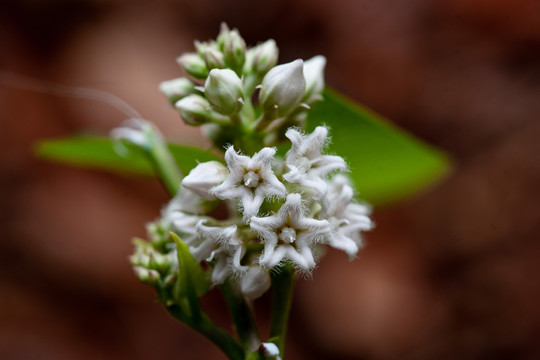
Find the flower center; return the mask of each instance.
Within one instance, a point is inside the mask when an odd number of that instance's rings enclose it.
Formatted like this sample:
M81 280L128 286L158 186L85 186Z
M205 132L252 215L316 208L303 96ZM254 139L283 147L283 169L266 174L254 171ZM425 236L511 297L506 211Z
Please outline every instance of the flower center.
M246 173L243 178L244 184L246 187L250 187L253 188L257 187L260 181L260 176L256 173L252 171L250 171Z
M312 167L312 163L310 159L306 156L304 156L299 159L298 160L298 167L305 171L309 171Z
M292 244L296 239L296 230L293 228L286 226L279 230L278 238L283 242L288 244Z

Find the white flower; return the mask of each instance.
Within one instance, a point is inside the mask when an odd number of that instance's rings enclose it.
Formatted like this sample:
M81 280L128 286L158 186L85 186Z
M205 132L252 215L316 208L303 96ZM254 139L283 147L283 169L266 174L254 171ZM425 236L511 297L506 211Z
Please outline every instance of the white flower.
M271 284L270 277L267 271L263 270L258 266L249 266L247 270L240 280L240 287L241 291L248 299L253 300L259 297L263 294L269 289Z
M285 187L277 178L274 174L271 168L271 162L276 150L272 148L264 148L251 158L250 157L237 154L231 145L227 150L225 154L225 160L231 172L222 184L211 189L211 193L222 199L228 199L241 198L244 214L244 221L257 214L260 207L266 197L277 196L284 197L286 193Z
M269 71L265 76L262 82L259 96L259 100L266 114L270 118L277 118L289 115L300 103L305 91L306 84L303 72L303 62L300 58L292 62L276 66Z
M327 184L323 177L329 173L336 170L346 170L346 164L342 157L329 155L322 155L321 151L325 144L328 131L326 127L319 126L310 135L303 135L293 128L288 129L285 135L291 140L292 144L291 148L287 153L285 157L285 165L289 171L282 176L288 182L298 184L316 191L315 199L319 199L324 196L327 190Z
M191 244L197 237L196 224L202 219L202 215L206 214L210 208L207 202L190 190L182 186L177 194L167 205L161 212L161 216L164 226L176 232L187 245Z
M289 194L285 202L280 209L277 214L267 217L251 217L251 228L258 233L264 243L264 250L262 255L259 259L259 264L265 268L272 268L280 263L283 259L289 259L299 268L303 270L309 270L315 266L315 263L310 245L323 242L327 242L331 232L331 226L327 220L318 220L305 217L303 213L301 194Z
M334 229L334 233L330 240L329 245L333 247L344 251L348 254L350 259L355 257L362 243L360 231L372 230L373 224L369 217L370 210L368 206L364 204L352 203L354 193L349 180L346 176L341 175L337 175L331 180L328 192L322 200L322 210L318 217L328 219Z
M215 260L215 264L212 273L212 282L215 284L220 284L224 282L226 278L234 274L242 273L247 270L245 266L242 266L240 262L245 252L245 248L242 241L237 234L237 225L225 227L211 227L204 225L205 220L201 220L196 224L197 237L197 241L188 245L191 253L196 260L200 262L204 260L210 262Z
M210 193L210 189L222 183L227 175L227 169L224 165L217 161L208 161L210 162L199 163L182 181L182 186L192 191L205 200L214 200L215 196Z

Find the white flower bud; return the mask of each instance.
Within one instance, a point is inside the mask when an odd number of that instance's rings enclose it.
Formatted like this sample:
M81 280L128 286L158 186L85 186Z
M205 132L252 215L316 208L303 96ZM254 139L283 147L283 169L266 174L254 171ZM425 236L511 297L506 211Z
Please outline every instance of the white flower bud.
M182 186L192 191L204 199L209 200L214 200L216 197L209 192L210 188L220 185L226 177L228 173L227 167L217 161L210 161L197 165L182 181Z
M206 123L210 121L209 116L209 111L210 105L206 99L198 95L190 95L178 101L175 106L179 111L182 118L187 124L194 125L200 125Z
M266 73L276 65L278 60L278 54L279 52L276 44L274 40L270 39L265 42L254 47L249 50L246 55L246 62L243 70L247 73L254 73L262 75Z
M277 118L286 116L292 112L299 104L304 94L306 85L303 73L303 62L300 58L290 63L279 65L273 68L267 73L262 82L261 89L259 96L259 100L267 116L271 118Z
M205 96L214 108L223 114L227 115L231 115L239 111L243 104L243 87L242 80L237 76L235 72L230 69L212 69L205 83Z
M259 353L261 354L264 359L281 360L280 353L279 349L276 344L267 342L269 343L262 343L259 348Z
M246 59L246 44L244 40L236 29L230 30L224 22L221 27L221 31L217 39L218 48L223 52L225 64L229 67L239 73L241 71Z
M161 82L159 86L160 91L166 95L173 104L179 100L191 94L195 91L195 86L189 79L185 78L179 78L175 79Z
M225 68L225 62L224 57L222 52L217 49L215 44L212 44L196 42L195 45L199 54L203 58L207 68L210 70L216 68Z
M229 122L228 118L212 110L209 102L203 97L198 95L192 94L178 101L175 106L179 111L182 118L187 124L196 126L210 122L216 122L220 123Z
M206 65L204 60L196 53L187 53L177 58L177 62L184 70L187 74L197 79L205 79L208 74L208 69Z
M250 266L240 281L240 285L242 293L249 299L253 300L259 297L265 293L270 287L270 277L268 273L257 266Z
M324 56L318 55L304 62L303 72L306 83L305 93L301 101L309 105L321 99L321 94L324 89L325 85L324 76L324 70L326 63L326 59Z

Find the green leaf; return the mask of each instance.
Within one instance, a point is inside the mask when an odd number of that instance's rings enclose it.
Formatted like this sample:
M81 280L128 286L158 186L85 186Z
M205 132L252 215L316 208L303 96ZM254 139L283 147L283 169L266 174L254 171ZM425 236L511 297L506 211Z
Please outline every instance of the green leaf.
M150 176L154 175L154 170L142 151L134 145L124 144L125 148L115 148L115 141L105 137L97 137L79 136L60 139L44 140L37 145L37 154L42 157L51 160L89 168L101 169L116 172L137 174ZM186 174L200 162L220 159L211 153L201 149L173 144L169 144L168 146L181 171ZM116 150L126 150L120 155Z
M316 126L326 124L331 128L330 134L333 142L329 146L329 152L344 157L350 166L350 174L355 183L360 198L365 200L374 205L387 204L411 195L433 183L449 170L449 160L443 153L429 146L393 125L379 115L345 98L334 91L327 89L324 94L324 100L316 105L309 115L308 122L308 130L312 131Z
M210 284L208 277L204 270L191 254L187 246L176 234L171 232L170 235L175 242L177 247L177 253L179 265L179 295L188 297L188 298L193 296L196 298L202 296L208 291Z

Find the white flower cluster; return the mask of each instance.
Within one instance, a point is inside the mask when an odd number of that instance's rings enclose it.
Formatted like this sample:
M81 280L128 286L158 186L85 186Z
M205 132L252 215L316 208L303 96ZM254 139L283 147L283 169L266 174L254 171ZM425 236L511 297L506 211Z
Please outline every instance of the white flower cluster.
M369 208L353 201L353 190L347 176L338 173L329 180L328 175L333 172L346 170L345 160L338 156L326 155L322 153L327 137L327 127L317 127L313 133L304 135L292 127L285 133L293 145L283 158L276 157L274 148L264 148L251 157L238 154L231 145L225 153L226 166L216 161L201 163L183 180L181 191L164 212L164 220L184 239L195 259L212 264L212 283L219 284L231 277L239 280L241 290L249 297L253 298L262 294L269 286L268 271L287 263L293 264L300 271L308 272L315 267L315 255L322 245L328 245L345 251L352 259L361 245L360 231L371 229L372 223L368 216ZM232 203L229 219L218 220L205 215L201 204L217 198Z
M249 49L238 32L223 26L216 41L196 42L197 52L183 55L177 60L188 76L164 82L160 86L188 125L204 125L206 133L218 148L225 148L224 163L217 161L201 163L182 180L179 192L163 211L161 220L150 231L156 245L136 254L132 261L137 268L148 270L148 254L157 248L164 255L175 251L173 243L163 245L163 235L170 231L177 233L198 262L207 262L213 285L221 284L229 278L237 281L242 292L249 298L257 298L270 287L269 272L288 263L301 272L308 273L315 267L317 257L326 245L343 250L353 259L362 243L360 233L373 227L368 206L354 201L351 182L345 174L348 166L341 157L323 153L329 130L321 125L308 135L302 132L310 106L323 98L325 57L317 56L305 62L300 59L277 66L278 50L273 39ZM165 281L173 270L159 271L151 267L150 280L144 271L142 275L145 281ZM119 137L142 143L137 132L127 129L115 134ZM228 204L228 211L225 219L212 216L220 202ZM275 145L289 145L286 155L279 155Z

